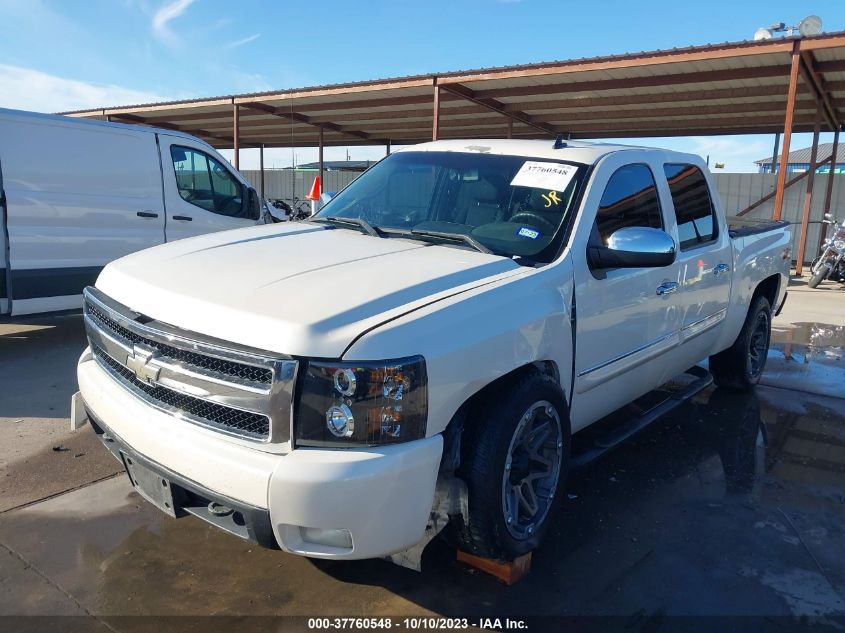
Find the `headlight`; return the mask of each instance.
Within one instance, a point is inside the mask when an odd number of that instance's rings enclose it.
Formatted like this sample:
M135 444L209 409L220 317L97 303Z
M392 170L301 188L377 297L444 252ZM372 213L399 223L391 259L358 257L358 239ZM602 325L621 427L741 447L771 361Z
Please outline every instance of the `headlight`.
M845 240L835 240L833 243L834 248L841 251L841 250L845 250Z
M402 442L425 437L427 412L427 381L425 361L421 356L372 362L308 362L301 384L295 423L295 441L297 446L366 446Z

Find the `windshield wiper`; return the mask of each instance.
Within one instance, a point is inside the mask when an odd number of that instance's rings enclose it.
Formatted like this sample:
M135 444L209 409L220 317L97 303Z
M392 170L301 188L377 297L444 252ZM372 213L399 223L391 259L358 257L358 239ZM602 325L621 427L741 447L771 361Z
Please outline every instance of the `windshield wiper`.
M337 226L355 227L367 234L374 237L383 237L379 230L362 218L349 218L334 216L318 216L309 221L316 222L323 221L323 222Z
M421 230L411 230L409 234L422 237L430 237L446 241L461 242L470 246L480 252L487 254L493 254L493 252L485 246L469 235L457 233L452 233L435 231Z

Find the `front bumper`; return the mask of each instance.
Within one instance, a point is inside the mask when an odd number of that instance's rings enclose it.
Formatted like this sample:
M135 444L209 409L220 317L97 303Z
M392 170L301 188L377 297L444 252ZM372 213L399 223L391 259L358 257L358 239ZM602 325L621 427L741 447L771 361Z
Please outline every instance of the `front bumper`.
M269 548L278 549L278 544L273 533L270 514L267 510L250 506L221 495L183 477L177 473L148 459L135 451L93 414L88 410L88 419L93 429L105 446L125 468L125 458L133 460L169 482L175 498L181 499L175 510L177 518L187 513L193 515L239 537ZM208 511L212 504L222 505L232 511L226 514L215 513Z
M77 371L81 394L92 422L110 438L109 449L131 455L149 469L194 494L197 509L204 501L221 503L240 513L244 524L239 530L210 519L207 513L187 507L181 508L244 538L295 553L319 558L354 559L381 557L408 549L422 539L431 509L442 450L441 435L400 445L362 449L299 449L283 454L269 453L231 440L211 430L185 422L150 407L120 386L93 361L83 356ZM347 531L351 536L351 547L337 547L305 541L304 528Z

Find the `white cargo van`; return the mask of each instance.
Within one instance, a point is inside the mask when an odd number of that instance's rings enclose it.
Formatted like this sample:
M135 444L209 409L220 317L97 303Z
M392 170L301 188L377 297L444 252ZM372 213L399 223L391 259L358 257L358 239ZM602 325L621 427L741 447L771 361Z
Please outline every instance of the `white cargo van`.
M0 315L19 315L81 308L81 289L92 284L105 264L132 252L186 237L265 222L255 190L208 144L188 134L167 130L0 109Z

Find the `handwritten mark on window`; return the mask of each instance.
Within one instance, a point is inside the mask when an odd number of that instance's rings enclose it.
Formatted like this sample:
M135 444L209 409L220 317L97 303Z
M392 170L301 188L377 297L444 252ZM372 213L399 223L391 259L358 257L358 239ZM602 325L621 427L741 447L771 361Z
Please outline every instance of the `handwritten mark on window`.
M542 194L541 198L542 197L545 202L545 208L549 208L553 205L559 205L561 201L556 191L551 191L547 194Z

